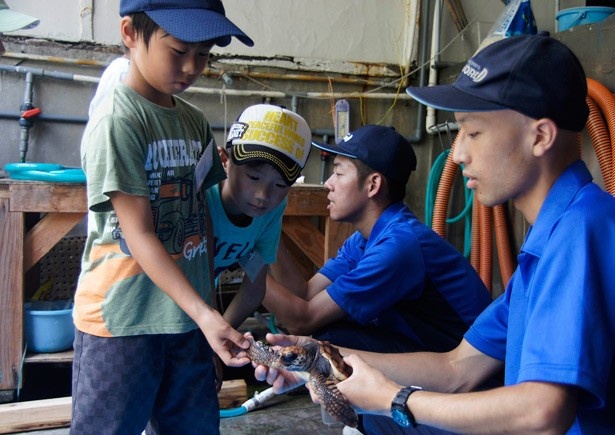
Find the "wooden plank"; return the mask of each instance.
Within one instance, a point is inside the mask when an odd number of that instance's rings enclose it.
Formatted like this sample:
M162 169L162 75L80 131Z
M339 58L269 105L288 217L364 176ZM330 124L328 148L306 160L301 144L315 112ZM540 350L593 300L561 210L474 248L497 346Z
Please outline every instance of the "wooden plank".
M219 405L221 409L230 409L239 407L248 399L247 394L247 385L244 379L238 379L234 380L224 380L220 391L218 394Z
M282 237L287 250L290 256L298 270L301 276L307 281L312 278L315 273L319 268L315 266L311 260L306 256L302 248L295 243L283 232Z
M73 228L84 218L85 213L48 213L27 233L24 244L24 272L27 272L32 267L48 252Z
M6 404L0 406L0 433L7 433L28 431L60 427L66 427L70 425L71 415L71 397L58 398Z
M71 396L67 397L21 402L0 405L0 434L29 431L70 426L71 416ZM242 379L224 381L221 389L218 395L221 409L240 407L247 399L247 383Z
M27 354L25 358L25 363L70 363L73 359L74 352L72 349L67 351L51 353L37 353Z
M325 226L324 245L324 261L326 262L328 259L336 256L339 249L347 238L355 231L351 223L343 222L336 222L329 218L326 218Z
M11 211L28 212L46 212L87 213L86 187L82 184L70 184L27 182L14 182L9 185L11 193Z
M328 190L321 185L307 184L297 184L292 186L287 196L288 200L287 206L285 210L285 216L328 216L328 211L327 207L329 203L327 199Z
M319 267L324 266L324 236L312 223L309 217L293 217L285 216L283 219L283 231L292 241L300 247L305 254L313 263Z
M9 199L3 198L0 201L0 335L0 390L16 390L22 350L23 340L23 321L22 312L23 308L24 288L23 274L15 272L23 269L23 235L25 230L24 215L20 213L9 213Z

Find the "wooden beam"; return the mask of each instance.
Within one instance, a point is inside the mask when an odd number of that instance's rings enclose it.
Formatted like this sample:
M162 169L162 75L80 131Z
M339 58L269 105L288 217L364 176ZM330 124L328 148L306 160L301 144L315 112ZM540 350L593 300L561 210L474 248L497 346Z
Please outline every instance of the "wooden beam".
M67 234L71 230L85 217L85 213L48 213L27 233L24 243L24 263L23 269L26 273Z
M351 224L344 222L337 222L327 217L325 224L324 249L324 262L336 256L339 249L350 235L354 233L354 228Z
M10 183L11 199L11 212L64 212L87 213L87 208L86 189L85 185L76 184L43 183L35 182Z
M220 409L230 409L239 407L248 399L247 394L247 385L244 379L237 379L235 380L227 380L223 382L220 392L218 393L218 397Z
M18 376L23 346L23 319L22 314L24 298L24 284L23 275L14 272L23 269L23 238L14 236L25 233L25 223L23 214L9 212L10 201L3 197L0 201L0 260L0 307L1 311L0 318L0 390L16 390L18 383Z
M71 397L58 398L6 404L0 405L0 433L7 433L31 431L36 430L59 427L66 427L70 425L71 415Z
M296 184L290 189L287 197L288 201L285 211L285 216L328 216L328 211L327 207L329 202L327 199L328 190L321 185L305 184Z
M282 229L287 236L302 249L306 256L318 267L322 267L324 263L324 236L312 223L309 217L292 217L284 216Z
M12 403L0 405L0 433L4 434L70 426L71 416L71 396L67 397ZM243 379L224 381L221 389L218 395L221 409L240 407L247 399L247 385Z

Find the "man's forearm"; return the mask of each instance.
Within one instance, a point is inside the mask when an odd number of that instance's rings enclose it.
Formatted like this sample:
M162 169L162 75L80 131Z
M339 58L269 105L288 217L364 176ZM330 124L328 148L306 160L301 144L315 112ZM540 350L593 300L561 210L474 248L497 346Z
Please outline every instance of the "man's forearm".
M263 305L269 312L273 313L278 321L283 324L285 328L292 332L300 330L305 322L308 311L308 302L290 291L269 276L267 278L267 287L263 301Z

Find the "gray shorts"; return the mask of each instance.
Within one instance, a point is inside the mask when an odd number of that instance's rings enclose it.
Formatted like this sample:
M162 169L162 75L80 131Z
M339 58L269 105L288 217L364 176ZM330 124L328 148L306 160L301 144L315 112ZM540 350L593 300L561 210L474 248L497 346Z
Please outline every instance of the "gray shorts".
M76 331L72 386L72 411L71 434L82 435L111 434L140 435L148 425L147 433L174 434L219 434L219 407L215 384L215 370L212 351L200 329L182 334L169 334L103 338Z

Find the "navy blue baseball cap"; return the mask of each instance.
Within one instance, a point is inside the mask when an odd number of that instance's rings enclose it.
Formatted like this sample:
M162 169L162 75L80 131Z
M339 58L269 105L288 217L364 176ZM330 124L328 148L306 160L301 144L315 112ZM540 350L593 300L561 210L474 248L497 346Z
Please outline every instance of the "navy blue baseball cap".
M586 102L587 90L587 81L582 67L576 56L562 43L548 36L542 35L522 35L503 39L486 46L468 61L453 84L428 87L408 87L406 92L419 102L437 109L458 112L479 112L511 109L534 119L549 118L560 128L573 131L581 131L585 125L589 112Z
M185 42L192 42L215 41L216 45L223 47L229 45L233 36L249 47L255 43L242 31L226 17L224 7L220 0L120 0L120 16L126 16L141 12L145 13L165 31L174 37Z
M312 142L314 146L328 152L359 160L376 171L381 173L388 179L392 181L407 183L409 176L416 168L417 160L410 142L392 127L373 125L366 125L349 133L337 144L328 144Z

